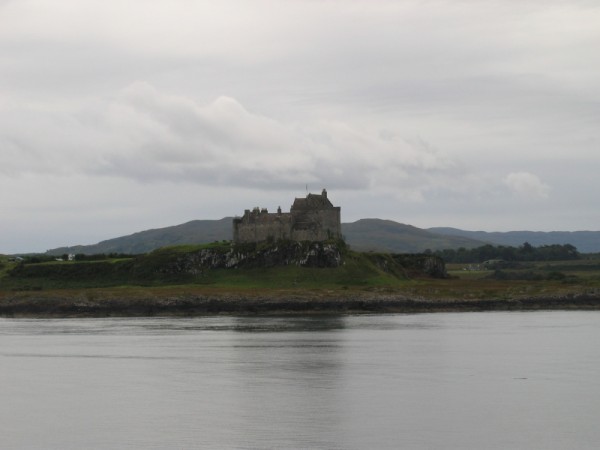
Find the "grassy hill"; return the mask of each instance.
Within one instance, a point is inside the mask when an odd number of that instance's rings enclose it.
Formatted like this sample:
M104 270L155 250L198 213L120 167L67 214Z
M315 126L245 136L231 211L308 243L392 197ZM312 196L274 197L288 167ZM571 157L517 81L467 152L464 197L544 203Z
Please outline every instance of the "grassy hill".
M419 255L395 255L376 253L361 253L348 250L343 243L295 243L291 241L287 244L239 244L232 247L228 241L209 244L166 247L135 257L106 259L97 261L50 261L38 263L9 263L0 279L0 286L3 290L18 291L46 291L50 289L80 289L125 286L144 286L155 287L185 284L207 286L280 289L285 288L322 288L350 286L392 286L410 278L445 276L445 269L440 259L433 256ZM332 252L340 255L341 264L331 257ZM437 261L441 266L432 270L431 263Z

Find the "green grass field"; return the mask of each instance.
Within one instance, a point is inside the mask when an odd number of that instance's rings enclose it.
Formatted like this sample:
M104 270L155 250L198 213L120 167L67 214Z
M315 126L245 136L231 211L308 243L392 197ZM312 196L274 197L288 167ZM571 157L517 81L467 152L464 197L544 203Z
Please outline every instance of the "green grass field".
M167 275L157 273L156 269L180 255L199 250L199 245L160 249L140 258L127 258L82 262L50 262L21 265L0 255L0 298L15 295L44 295L147 296L218 293L234 293L242 295L257 295L264 292L284 296L301 296L305 294L331 296L370 292L419 298L444 299L514 299L539 296L551 296L584 293L600 294L600 260L586 260L522 263L515 267L498 270L473 270L477 265L459 264L447 264L449 279L438 279L419 277L409 277L385 255L369 253L347 252L344 266L333 268L312 268L289 266L267 268L217 269L195 274ZM223 249L225 244L212 244L212 248ZM386 271L381 266L384 259Z

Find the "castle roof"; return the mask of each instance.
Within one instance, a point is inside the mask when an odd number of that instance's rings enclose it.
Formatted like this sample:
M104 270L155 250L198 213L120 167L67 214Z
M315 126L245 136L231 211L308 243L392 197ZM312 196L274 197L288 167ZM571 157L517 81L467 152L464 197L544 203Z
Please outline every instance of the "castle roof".
M294 202L290 210L322 209L333 208L333 204L328 200L325 190L323 194L308 194L306 198L295 198Z

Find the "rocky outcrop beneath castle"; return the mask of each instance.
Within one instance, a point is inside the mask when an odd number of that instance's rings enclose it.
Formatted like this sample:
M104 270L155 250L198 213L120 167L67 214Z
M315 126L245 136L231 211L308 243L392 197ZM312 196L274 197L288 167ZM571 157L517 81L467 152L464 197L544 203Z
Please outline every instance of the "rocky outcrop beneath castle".
M345 245L342 241L328 242L310 242L280 241L272 244L261 243L234 244L228 247L218 246L211 248L204 248L195 252L184 253L170 259L157 266L155 273L168 276L181 275L200 275L214 269L260 268L265 269L274 267L291 266L318 268L335 268L344 265L344 255L348 254ZM381 270L400 279L423 278L446 278L447 274L444 261L437 256L421 254L398 254L370 253L363 256Z
M158 269L159 273L170 275L183 274L197 275L212 269L241 268L264 268L293 265L304 267L340 267L343 263L343 245L329 242L303 242L282 241L268 245L250 244L234 244L226 251L221 247L205 248L195 252L183 254Z

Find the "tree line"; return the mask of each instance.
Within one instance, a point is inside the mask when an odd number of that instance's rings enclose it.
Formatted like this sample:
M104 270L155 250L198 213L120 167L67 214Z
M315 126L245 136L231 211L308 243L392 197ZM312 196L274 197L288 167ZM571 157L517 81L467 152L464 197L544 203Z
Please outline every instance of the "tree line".
M440 250L426 252L441 257L446 263L481 263L491 260L518 261L531 261L574 260L582 258L575 246L568 244L563 245L559 244L546 245L535 247L526 242L518 247L486 244L477 248L469 249L464 248Z

